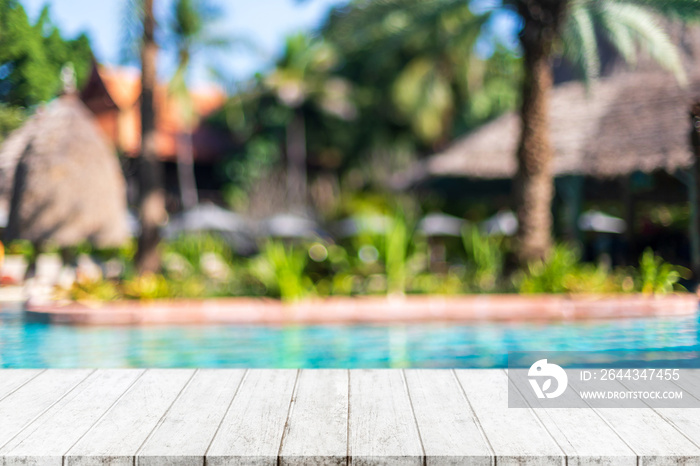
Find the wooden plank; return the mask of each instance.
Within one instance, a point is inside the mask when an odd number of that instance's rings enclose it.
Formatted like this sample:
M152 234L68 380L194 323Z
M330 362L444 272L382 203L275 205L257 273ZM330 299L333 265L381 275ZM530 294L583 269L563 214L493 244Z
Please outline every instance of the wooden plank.
M276 466L278 455L298 372L297 370L276 370L263 369L248 371L206 455L206 465L211 466L223 465L232 466L240 465L250 466L265 465Z
M547 408L536 398L532 398L531 406L535 414L567 456L569 466L610 465L637 466L637 455L597 413L583 400L573 392L569 402L573 403L574 407L568 408Z
M171 465L183 465L202 464L207 450L245 374L245 370L222 370L199 370L172 406L163 420L141 449L137 458L137 464L150 466Z
M409 393L426 457L426 466L453 466L465 464L474 465L492 465L493 455L458 383L453 372L444 370L404 370Z
M0 381L0 400L6 397L26 383L40 374L44 370L24 369L7 369L1 370Z
M299 376L280 453L280 464L284 466L322 465L327 466L345 466L347 462L347 433L349 400L348 370L302 370Z
M696 369L683 369L679 371L680 376L678 380L673 383L677 385L696 399L700 399L700 370Z
M658 408L652 408L660 417L670 424L685 437L697 446L700 445L700 419L697 408ZM700 373L696 370L689 370L685 369L681 371L680 381L674 383L679 386L678 390L685 390L684 395L697 398L700 388ZM634 381L626 381L619 381L622 385L631 390L648 390L650 386L647 382L642 380ZM678 461L666 459L661 460L657 454L653 458L647 459L647 463L653 459L656 463L660 463L677 464L682 462L680 457ZM664 389L672 390L676 387L669 383ZM696 406L697 402L694 400L688 400L688 403Z
M483 464L563 464L566 453L569 465L610 464L676 465L700 463L700 419L694 409L660 408L588 408L544 409L535 402L531 409L507 408L508 377L503 371L383 370L250 370L97 370L50 370L46 371L0 371L0 465L9 465L137 465L203 465L206 456L208 465L277 465L292 466L304 464L343 465L434 465ZM700 387L700 374L691 374L677 382L682 387ZM619 383L619 390L645 388L630 382ZM578 381L570 380L571 389L578 389Z
M676 465L700 462L700 449L690 441L678 430L652 409L648 408L633 408L629 407L615 408L595 408L595 412L608 423L618 435L637 455L641 465ZM611 381L605 386L607 391L626 391L627 389L619 381ZM570 386L577 391L581 390L581 382L574 380L570 380ZM643 402L638 404L643 406Z
M36 464L61 466L63 456L137 379L144 370L121 369L119 370L99 370L93 373L73 390L54 405L0 450L5 466Z
M134 458L138 450L193 375L194 370L169 369L171 370L148 370L139 379L99 421L69 450L64 459L64 465L93 465L130 466L134 464Z
M90 375L93 370L85 369L77 369L73 370L49 370L43 372L0 401L0 446L4 445L45 411Z
M700 417L697 409L669 408L656 408L655 411L666 420L673 425L687 437L697 445L700 445ZM673 382L683 390L685 396L690 396L696 400L700 400L700 370L694 369L684 369L680 371L680 376L679 381ZM689 400L689 404L693 401Z
M496 462L499 466L506 465L563 465L566 456L529 408L508 408L508 378L505 372L490 370L456 370L456 375L496 457Z
M352 465L384 465L388 466L401 465L409 465L422 466L424 454L404 379L401 372L397 370L352 370L350 374L349 452Z

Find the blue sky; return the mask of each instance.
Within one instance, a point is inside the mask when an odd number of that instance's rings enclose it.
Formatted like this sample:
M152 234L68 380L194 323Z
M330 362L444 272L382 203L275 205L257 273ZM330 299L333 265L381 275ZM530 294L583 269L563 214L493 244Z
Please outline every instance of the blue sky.
M256 53L237 52L224 55L219 53L211 57L202 57L194 63L193 79L197 84L209 80L208 68L213 65L237 79L244 79L269 65L284 45L284 38L291 33L315 28L322 22L331 6L344 3L344 0L310 0L302 3L292 0L218 0L225 13L215 26L217 34L232 36L244 36L254 41L260 51ZM91 38L95 53L101 63L118 64L120 44L120 22L123 15L122 6L126 0L21 0L31 18L36 18L43 5L48 3L54 20L69 38L84 30ZM161 73L166 77L172 70L172 61L162 53L161 62ZM164 10L171 0L156 0L156 5L161 4Z

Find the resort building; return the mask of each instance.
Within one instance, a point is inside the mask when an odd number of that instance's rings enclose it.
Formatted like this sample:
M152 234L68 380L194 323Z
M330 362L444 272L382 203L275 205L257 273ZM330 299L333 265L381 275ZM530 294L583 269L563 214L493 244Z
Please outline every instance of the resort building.
M223 129L219 129L203 121L223 106L227 97L221 88L214 86L199 87L190 91L191 110L185 109L181 101L174 97L166 83L161 83L156 87L155 100L156 126L156 140L158 155L164 166L169 210L179 209L178 157L182 158L190 143L195 176L200 198L217 197L215 169L216 164L231 146L230 135ZM132 68L111 68L95 64L90 76L81 93L81 99L95 115L100 126L107 137L125 159L125 171L129 179L135 170L132 161L139 154L141 142L140 97L141 93L140 72ZM192 114L188 122L187 113Z

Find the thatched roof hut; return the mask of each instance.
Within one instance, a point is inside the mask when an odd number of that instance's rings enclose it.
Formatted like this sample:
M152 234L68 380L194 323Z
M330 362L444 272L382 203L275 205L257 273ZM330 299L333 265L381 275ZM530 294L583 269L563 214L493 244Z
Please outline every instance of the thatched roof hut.
M560 85L553 90L551 100L551 135L555 150L554 171L557 176L581 175L599 178L611 178L629 174L636 171L647 172L662 170L671 173L680 168L688 167L693 162L689 146L689 108L692 100L700 95L700 71L691 75L687 86L683 87L668 73L651 71L619 74L593 84L588 92L582 84L573 82ZM476 179L505 179L514 177L516 169L515 155L520 133L518 115L514 112L504 115L456 141L445 150L428 158L398 180L397 184L405 185L431 177L462 177Z
M48 242L60 247L72 246L87 240L99 247L118 246L128 238L125 180L115 152L105 140L92 115L76 95L68 93L58 98L42 109L21 128L12 133L0 149L0 201L9 202L10 208L9 220L5 234L7 240L21 238L40 244Z

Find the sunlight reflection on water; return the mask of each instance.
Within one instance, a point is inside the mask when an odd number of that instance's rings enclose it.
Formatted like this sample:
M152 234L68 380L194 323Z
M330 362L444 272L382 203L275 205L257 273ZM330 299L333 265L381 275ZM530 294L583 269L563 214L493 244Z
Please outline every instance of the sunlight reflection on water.
M72 327L23 322L21 313L6 309L0 316L0 367L50 368L99 367L212 367L290 368L479 367L506 367L508 351L550 351L613 352L640 359L654 359L659 352L680 351L697 359L700 354L700 323L697 315L680 318L656 318L546 323L483 323L471 325L427 324L378 326L338 325L303 326L162 326L140 327Z

